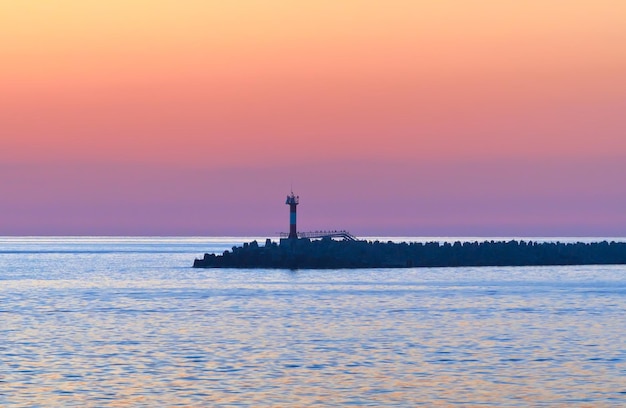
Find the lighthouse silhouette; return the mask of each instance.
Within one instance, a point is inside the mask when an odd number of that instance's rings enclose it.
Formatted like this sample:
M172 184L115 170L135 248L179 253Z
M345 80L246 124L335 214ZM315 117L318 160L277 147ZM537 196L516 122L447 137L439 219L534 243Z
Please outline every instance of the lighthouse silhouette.
M297 206L299 203L299 196L295 196L292 190L291 195L287 195L286 204L290 206L290 228L289 232L288 239L297 239L297 231L296 222Z

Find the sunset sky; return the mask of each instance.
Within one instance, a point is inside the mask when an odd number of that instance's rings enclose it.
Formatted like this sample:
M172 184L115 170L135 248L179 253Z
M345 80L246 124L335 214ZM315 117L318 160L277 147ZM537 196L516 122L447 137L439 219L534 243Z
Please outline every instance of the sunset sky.
M207 0L22 0L0 2L0 235L272 235L288 229L288 206L283 202L291 187L300 197L299 230L347 229L357 235L568 236L626 236L626 2L622 0L428 0L211 1Z

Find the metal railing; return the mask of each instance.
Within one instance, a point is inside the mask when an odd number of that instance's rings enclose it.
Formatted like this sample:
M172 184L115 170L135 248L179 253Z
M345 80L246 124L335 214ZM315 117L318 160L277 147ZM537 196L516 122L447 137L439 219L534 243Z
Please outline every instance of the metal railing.
M298 238L306 238L310 239L325 238L342 238L349 241L355 241L358 239L353 235L345 230L332 230L328 231L321 231L299 232L297 234ZM289 234L287 233L280 233L280 238L288 238Z

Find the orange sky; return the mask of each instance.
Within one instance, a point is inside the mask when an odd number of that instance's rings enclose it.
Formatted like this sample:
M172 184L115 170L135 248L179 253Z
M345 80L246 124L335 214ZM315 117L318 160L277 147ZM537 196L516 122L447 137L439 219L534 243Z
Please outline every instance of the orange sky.
M510 160L600 161L626 157L626 2L619 0L440 1L297 1L21 0L0 3L0 162L17 164L122 163L218 169L318 163L355 162L354 173L369 162L409 163L426 160L444 168L447 162ZM353 189L367 189L367 183L353 179ZM388 175L405 183L410 175ZM330 192L344 188L330 185Z

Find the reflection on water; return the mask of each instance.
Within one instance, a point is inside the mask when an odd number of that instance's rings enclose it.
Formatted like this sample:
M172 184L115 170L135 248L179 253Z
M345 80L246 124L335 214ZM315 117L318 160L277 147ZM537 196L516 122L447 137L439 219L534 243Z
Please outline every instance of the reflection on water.
M568 406L620 406L626 404L626 268L620 266L525 268L483 268L332 271L232 270L194 270L189 267L194 257L218 242L188 239L72 241L57 238L49 242L4 240L0 244L13 249L0 253L0 406L386 406L447 405L530 406L549 404Z

